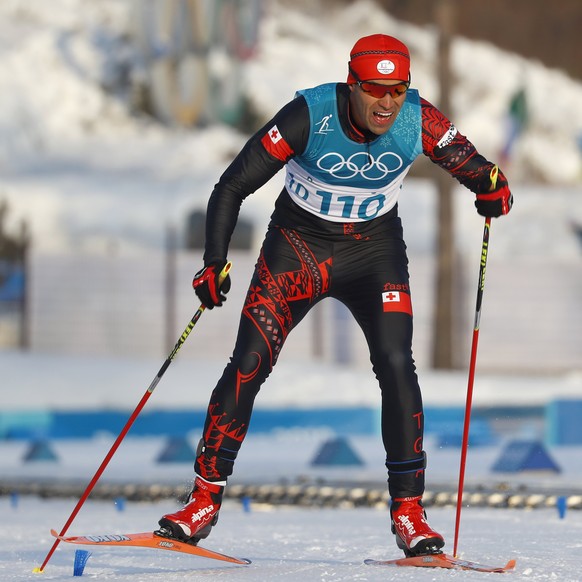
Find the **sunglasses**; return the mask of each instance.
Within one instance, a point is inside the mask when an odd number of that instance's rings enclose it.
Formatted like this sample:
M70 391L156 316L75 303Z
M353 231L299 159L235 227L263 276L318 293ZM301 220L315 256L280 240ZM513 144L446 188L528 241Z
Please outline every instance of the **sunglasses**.
M377 99L383 99L388 93L392 98L396 98L406 93L410 85L410 81L400 83L393 85L387 85L366 81L361 81L354 72L354 71L350 69L352 74L356 80L357 85L365 92Z

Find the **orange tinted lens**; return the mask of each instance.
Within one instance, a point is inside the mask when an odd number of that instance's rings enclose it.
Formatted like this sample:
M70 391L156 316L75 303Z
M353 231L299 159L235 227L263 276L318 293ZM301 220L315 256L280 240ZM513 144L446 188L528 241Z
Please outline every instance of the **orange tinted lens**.
M383 98L386 94L390 94L393 99L405 93L409 86L405 83L400 83L396 85L390 85L390 86L367 82L361 82L361 89L370 94L375 98L379 99Z

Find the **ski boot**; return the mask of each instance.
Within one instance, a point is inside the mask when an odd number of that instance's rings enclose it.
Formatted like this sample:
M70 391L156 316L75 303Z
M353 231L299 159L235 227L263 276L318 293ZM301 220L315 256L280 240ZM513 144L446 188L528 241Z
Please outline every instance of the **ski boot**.
M212 528L217 522L223 494L225 482L216 483L207 481L200 476L196 476L193 489L185 506L175 513L164 515L159 521L160 529L153 532L158 536L170 538L195 545L202 539L204 539L209 535Z
M415 497L393 498L391 508L391 531L395 534L397 546L409 557L421 555L442 553L441 549L445 543L443 537L431 528L426 520L426 513L422 504L421 496Z

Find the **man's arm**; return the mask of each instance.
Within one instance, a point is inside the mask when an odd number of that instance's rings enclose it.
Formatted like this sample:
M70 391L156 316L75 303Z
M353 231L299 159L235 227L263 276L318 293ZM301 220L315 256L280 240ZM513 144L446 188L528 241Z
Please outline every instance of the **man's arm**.
M243 200L266 183L294 156L302 153L306 147L309 131L309 113L304 97L298 97L286 105L263 127L250 138L241 151L221 176L210 197L207 210L206 225L206 238L204 260L205 265L225 261L230 241Z
M454 126L440 111L426 100L421 99L422 113L422 134L423 152L435 163L445 170L476 195L476 200L475 204L479 213L485 216L498 216L508 213L511 208L513 200L507 181L503 173L499 170L496 182L492 184L491 173L495 165L479 154L473 144L463 135Z

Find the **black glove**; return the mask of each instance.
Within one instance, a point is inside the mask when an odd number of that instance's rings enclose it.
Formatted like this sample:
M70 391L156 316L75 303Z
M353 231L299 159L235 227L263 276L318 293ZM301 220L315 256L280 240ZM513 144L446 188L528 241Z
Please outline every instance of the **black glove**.
M489 191L476 194L475 205L479 214L485 217L498 217L509 213L513 204L513 196L509 188L505 177L495 166L490 175L491 181L491 185Z
M513 197L507 185L504 185L496 191L476 195L475 205L479 214L485 217L498 217L507 214L511 209L513 202Z
M227 275L221 285L219 285L219 275L227 263L225 260L208 264L202 269L195 274L192 285L196 294L204 306L209 309L213 309L216 306L221 306L226 299L226 295L230 289L231 285L230 275Z

